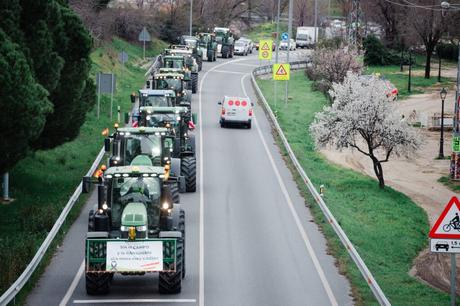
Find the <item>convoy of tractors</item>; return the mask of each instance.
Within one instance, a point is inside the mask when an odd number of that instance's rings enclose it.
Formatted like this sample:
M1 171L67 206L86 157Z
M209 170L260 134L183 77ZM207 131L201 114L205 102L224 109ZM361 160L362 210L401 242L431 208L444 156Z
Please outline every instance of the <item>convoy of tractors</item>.
M93 183L97 189L97 208L89 212L88 229L85 245L85 260L86 292L91 295L108 293L115 272L125 275L143 275L150 272L159 272L159 293L171 294L180 292L182 280L186 276L185 243L185 212L180 203L180 192L196 192L196 146L193 131L197 122L196 115L192 113L192 95L198 91L198 74L202 67L203 60L213 62L218 57L233 58L235 39L229 28L215 28L214 33L200 33L196 36L181 36L179 45L172 45L159 56L160 68L151 73L144 88L131 95L134 110L125 116L125 128L116 123L114 131L110 134L105 130L104 148L108 155L107 164L100 167L93 177L83 177L82 192L89 192Z

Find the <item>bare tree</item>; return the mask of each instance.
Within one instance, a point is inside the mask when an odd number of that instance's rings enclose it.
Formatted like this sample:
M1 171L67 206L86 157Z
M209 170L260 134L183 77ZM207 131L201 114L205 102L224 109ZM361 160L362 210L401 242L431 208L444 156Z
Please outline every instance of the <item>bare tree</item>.
M421 144L420 138L413 128L401 120L394 105L387 96L387 87L384 81L374 76L367 78L363 78L355 74L349 73L342 84L334 83L333 88L330 93L334 100L332 106L324 108L323 112L317 113L310 129L318 147L323 147L329 145L333 146L337 149L352 148L367 156L372 160L374 171L378 179L381 189L385 186L382 163L388 162L392 154L397 155L408 156L419 148Z

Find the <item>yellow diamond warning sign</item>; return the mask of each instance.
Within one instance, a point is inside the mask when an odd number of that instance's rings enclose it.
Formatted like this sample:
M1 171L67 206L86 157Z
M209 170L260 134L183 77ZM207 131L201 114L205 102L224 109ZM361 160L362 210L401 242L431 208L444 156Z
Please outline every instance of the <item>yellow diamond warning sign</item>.
M272 47L273 41L271 40L260 40L259 43L259 59L262 60L271 60L272 58Z
M288 64L274 64L273 67L273 79L276 80L289 80L290 76L290 65Z

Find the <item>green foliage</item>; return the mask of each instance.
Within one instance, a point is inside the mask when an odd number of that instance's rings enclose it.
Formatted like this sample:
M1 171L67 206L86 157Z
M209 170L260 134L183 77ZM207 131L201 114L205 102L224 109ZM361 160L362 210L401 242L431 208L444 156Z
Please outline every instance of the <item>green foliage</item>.
M24 158L32 142L36 140L39 136L44 126L46 117L52 110L51 104L46 97L48 93L33 77L32 72L22 51L20 46L12 42L8 36L0 29L0 76L0 97L1 101L0 122L0 154L2 157L0 161L0 173L2 173L23 158Z
M340 37L333 37L335 38L325 39L320 39L318 42L317 48L320 49L337 49L341 48L344 44L344 40Z
M315 186L324 184L326 188L324 198L329 208L345 231L393 305L439 305L448 304L449 295L421 283L409 275L413 260L424 247L428 246L427 235L429 227L426 213L406 196L390 188L380 189L373 179L350 170L331 164L316 150L308 129L316 112L321 111L328 102L322 93L311 90L311 82L300 72L292 72L290 83L290 94L292 98L287 105L282 105L278 102L278 119L294 152ZM320 225L328 239L331 252L336 256L340 269L345 272L352 285L357 305L378 305L367 284L318 207L300 178L296 177L300 189L311 207L316 220ZM273 81L269 80L257 80L272 109L274 105ZM283 93L279 91L277 99L281 101Z
M244 36L248 37L255 42L257 42L262 39L273 39L272 34L274 32L276 32L276 23L268 22L270 23L264 23L259 25L255 27L249 32L243 35ZM286 24L280 23L280 33L287 32L287 28Z
M458 46L457 44L449 43L441 43L443 42L439 43L438 44L436 48L436 52L440 55L442 59L452 60L453 61L457 61L459 52Z
M90 93L94 88L88 76L91 65L89 57L92 45L91 38L80 20L74 12L68 8L66 1L54 0L9 0L0 2L0 28L6 35L2 36L1 43L8 40L16 44L18 52L25 59L24 64L28 66L27 85L33 87L39 84L41 89L34 95L26 91L22 92L21 100L36 101L38 106L44 99L47 104L34 108L15 108L20 113L20 117L10 117L10 126L16 126L15 139L11 142L1 147L8 154L13 147L16 153L11 153L16 158L3 160L0 170L0 174L12 168L20 156L24 157L31 148L34 150L55 147L75 138L78 134L87 112L94 105L95 95ZM6 79L16 77L8 75L16 73L15 68L2 70ZM6 130L2 130L1 138L6 142L11 141L11 137L7 137ZM39 121L36 125L21 123L30 117L35 118L29 122ZM0 102L2 110L7 102L7 98L2 95ZM27 84L15 83L18 90ZM20 129L32 129L34 131L26 131ZM28 138L27 134L34 134Z

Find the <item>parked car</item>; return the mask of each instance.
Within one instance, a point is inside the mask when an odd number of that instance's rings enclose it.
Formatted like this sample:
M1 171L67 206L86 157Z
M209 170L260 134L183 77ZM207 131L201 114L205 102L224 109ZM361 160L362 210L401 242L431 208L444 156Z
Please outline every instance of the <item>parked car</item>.
M254 43L251 39L244 37L242 37L238 40L243 41L244 41L248 44L249 48L249 53L251 53L252 54L254 46L255 47Z
M250 51L249 49L250 47L247 41L242 40L238 40L235 42L234 53L234 54L247 56Z
M286 40L282 40L284 41L281 41L279 49L282 50L287 50L288 48L288 41ZM290 39L290 50L296 50L296 41L295 43L294 39Z

